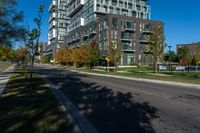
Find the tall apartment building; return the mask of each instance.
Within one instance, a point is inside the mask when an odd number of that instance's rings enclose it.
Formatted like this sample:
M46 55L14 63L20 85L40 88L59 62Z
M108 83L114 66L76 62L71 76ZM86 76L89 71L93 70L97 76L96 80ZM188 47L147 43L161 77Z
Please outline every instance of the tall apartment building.
M99 48L102 54L102 57L107 56L109 44L114 40L115 40L122 45L121 60L119 65L128 65L135 64L148 65L152 62L148 52L149 48L148 43L146 38L151 34L152 29L152 25L163 27L163 23L161 22L151 20L151 7L147 3L148 0L70 0L66 1L67 4L65 13L66 17L70 19L67 32L64 43L67 47L72 48L82 45L87 44L94 40L99 44ZM52 10L50 5L50 12L53 12L55 10Z
M103 15L111 13L111 14L115 14L124 16L128 16L137 18L150 19L150 13L151 15L150 7L145 2L148 0L71 0L68 5L68 15L70 18L70 27L69 25L70 31L72 31L80 26L84 26L93 21L99 17Z
M49 14L50 12L49 21L49 26L48 41L48 45L51 45L52 51L51 53L53 54L54 53L64 44L64 39L67 34L68 29L69 19L67 15L67 9L68 1L70 0L52 0L52 1L49 7Z

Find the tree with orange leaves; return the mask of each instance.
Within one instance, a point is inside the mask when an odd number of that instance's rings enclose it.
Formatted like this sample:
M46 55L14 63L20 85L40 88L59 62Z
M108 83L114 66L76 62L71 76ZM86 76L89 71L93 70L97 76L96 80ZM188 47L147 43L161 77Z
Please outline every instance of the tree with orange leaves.
M72 51L66 48L62 48L60 49L59 50L56 55L56 61L59 63L64 64L71 61L70 54L71 52Z
M71 60L74 64L74 67L76 67L79 62L80 64L82 55L81 52L82 52L78 46L77 48L70 49L72 50L71 55Z

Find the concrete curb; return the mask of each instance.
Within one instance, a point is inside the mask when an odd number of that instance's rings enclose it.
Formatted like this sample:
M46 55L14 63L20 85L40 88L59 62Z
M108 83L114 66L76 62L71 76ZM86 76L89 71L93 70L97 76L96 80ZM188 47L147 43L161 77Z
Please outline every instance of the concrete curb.
M71 122L74 127L74 131L72 132L77 133L98 133L98 132L94 126L82 115L78 109L79 108L76 108L70 100L65 96L61 90L59 90L60 87L53 84L44 76L42 76L43 80L48 84L48 86L56 98L60 103L62 105L63 105L69 114L67 117L69 118Z
M68 70L70 71L78 73L91 75L105 77L109 77L121 79L131 80L135 81L146 82L153 83L162 84L169 85L180 86L193 88L200 89L200 85L196 84L184 83L169 81L165 81L157 80L150 79L136 78L128 77L118 76L112 75L98 74L86 72L79 71L73 70Z

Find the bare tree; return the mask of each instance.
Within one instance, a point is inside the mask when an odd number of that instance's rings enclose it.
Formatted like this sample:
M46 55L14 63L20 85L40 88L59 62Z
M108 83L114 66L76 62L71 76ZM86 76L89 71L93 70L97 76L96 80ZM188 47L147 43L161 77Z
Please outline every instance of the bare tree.
M35 18L34 19L35 25L36 23L36 28L32 29L28 35L28 42L27 46L28 46L31 57L31 96L33 93L33 70L35 58L38 54L39 41L41 34L42 17L43 15L44 7L42 4L39 9L39 13L37 17Z

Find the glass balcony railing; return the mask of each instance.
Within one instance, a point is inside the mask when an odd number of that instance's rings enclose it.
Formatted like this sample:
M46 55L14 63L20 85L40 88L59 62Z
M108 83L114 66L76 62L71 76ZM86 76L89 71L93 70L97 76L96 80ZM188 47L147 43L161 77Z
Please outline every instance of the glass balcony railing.
M152 29L150 28L144 28L143 31L143 33L152 33Z
M149 41L148 42L148 38L144 37L141 37L139 40L140 43L148 43Z
M70 17L74 15L78 10L84 6L85 2L85 0L77 0L74 2L73 3L69 8L68 11L68 16Z
M122 51L135 51L135 47L130 45L131 44L122 44Z

